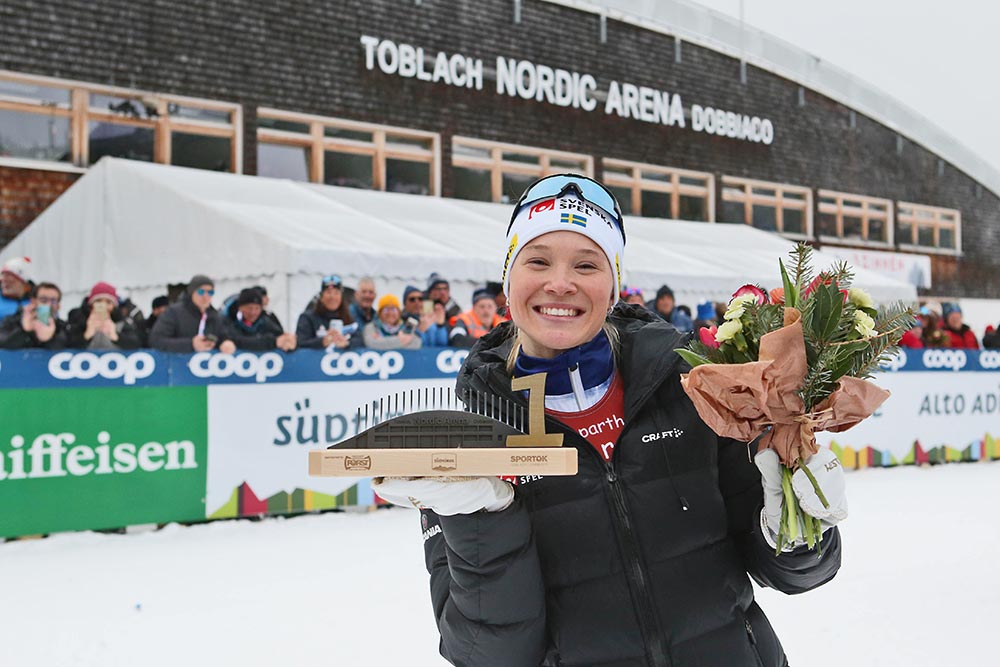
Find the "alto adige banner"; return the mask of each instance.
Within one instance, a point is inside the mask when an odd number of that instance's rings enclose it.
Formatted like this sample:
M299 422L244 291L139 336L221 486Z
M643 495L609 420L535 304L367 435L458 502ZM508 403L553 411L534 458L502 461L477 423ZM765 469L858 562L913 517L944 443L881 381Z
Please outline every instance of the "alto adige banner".
M308 451L329 446L366 429L364 414L369 414L369 426L377 413L387 419L397 414L384 398L394 393L454 388L454 378L358 380L347 382L312 382L259 385L212 385L208 389L209 452L205 518L221 518L298 512L374 503L369 480L364 478L321 478L308 476Z
M137 524L203 520L207 456L206 387L172 387L168 388L117 388L0 390L0 537L71 530L111 528Z

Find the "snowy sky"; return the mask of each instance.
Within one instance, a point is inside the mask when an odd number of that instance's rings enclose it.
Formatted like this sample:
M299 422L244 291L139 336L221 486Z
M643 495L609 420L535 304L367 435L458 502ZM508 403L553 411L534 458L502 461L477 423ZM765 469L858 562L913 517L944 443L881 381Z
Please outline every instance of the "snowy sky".
M1000 124L994 116L1000 107L1000 79L997 75L996 41L1000 32L1000 3L975 0L844 0L833 2L792 0L743 0L746 23L783 39L839 67L877 87L928 118L1000 170ZM698 3L739 19L740 0L694 0Z

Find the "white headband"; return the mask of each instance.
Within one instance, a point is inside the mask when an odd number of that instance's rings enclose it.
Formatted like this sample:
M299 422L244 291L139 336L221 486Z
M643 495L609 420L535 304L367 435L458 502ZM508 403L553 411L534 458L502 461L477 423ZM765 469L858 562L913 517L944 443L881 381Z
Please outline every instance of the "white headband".
M594 241L606 255L614 276L616 301L621 289L621 265L624 248L624 240L616 224L604 210L578 198L572 193L568 192L561 197L545 199L525 207L517 214L507 234L508 249L503 267L502 280L505 293L510 294L510 269L518 254L530 241L546 233L557 231L571 231L579 233Z

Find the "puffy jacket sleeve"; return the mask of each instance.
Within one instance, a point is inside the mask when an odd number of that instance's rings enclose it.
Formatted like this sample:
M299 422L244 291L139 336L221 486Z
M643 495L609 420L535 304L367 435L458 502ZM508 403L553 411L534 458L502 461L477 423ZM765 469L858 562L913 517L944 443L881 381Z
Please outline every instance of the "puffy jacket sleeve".
M530 667L540 665L546 646L544 585L528 512L517 500L513 505L503 512L441 517L426 509L420 512L427 521L424 525L425 555L429 573L433 608L441 637L440 652L455 667Z
M753 462L748 445L734 440L719 438L719 484L726 504L730 534L734 537L744 559L747 571L758 584L790 594L805 592L824 584L835 576L841 564L841 542L838 529L834 527L823 533L822 554L805 546L776 556L773 549L765 540L762 531L760 516L763 505L763 490L759 471Z

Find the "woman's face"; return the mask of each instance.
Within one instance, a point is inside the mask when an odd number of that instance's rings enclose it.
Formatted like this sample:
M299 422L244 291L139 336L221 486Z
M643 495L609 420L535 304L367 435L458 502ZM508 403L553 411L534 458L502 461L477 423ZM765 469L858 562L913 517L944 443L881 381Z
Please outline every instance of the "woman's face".
M396 326L401 320L401 310L395 306L389 305L381 309L378 314L379 319L385 324L389 326Z
M322 306L328 311L335 311L340 308L342 300L342 289L333 285L329 285L323 289L320 299Z
M597 334L614 302L612 297L614 278L611 266L599 246L582 234L566 231L547 233L535 239L519 252L511 270L508 303L512 319L521 331L523 351L532 356L551 358L566 350L580 345L590 340Z

